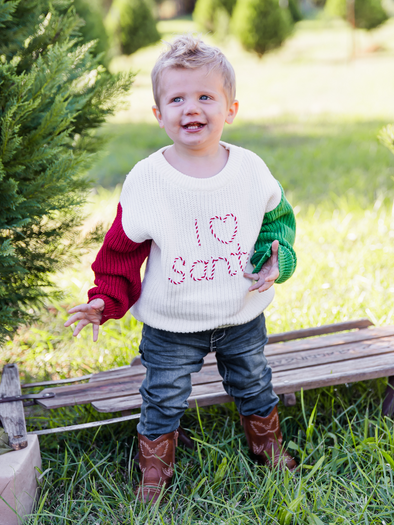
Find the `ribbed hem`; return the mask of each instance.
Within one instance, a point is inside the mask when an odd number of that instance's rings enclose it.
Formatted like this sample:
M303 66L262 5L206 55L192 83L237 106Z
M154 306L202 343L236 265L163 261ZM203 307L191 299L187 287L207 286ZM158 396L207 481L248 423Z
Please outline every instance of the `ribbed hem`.
M264 311L274 299L275 294L274 285L266 291L261 293L257 291L250 292L247 300L243 308L239 311L224 317L220 315L220 309L217 309L217 315L212 314L209 319L183 318L177 318L164 315L157 312L152 312L148 305L138 301L133 306L130 311L137 320L157 329L178 333L190 333L211 330L221 327L226 326L242 325L254 319Z

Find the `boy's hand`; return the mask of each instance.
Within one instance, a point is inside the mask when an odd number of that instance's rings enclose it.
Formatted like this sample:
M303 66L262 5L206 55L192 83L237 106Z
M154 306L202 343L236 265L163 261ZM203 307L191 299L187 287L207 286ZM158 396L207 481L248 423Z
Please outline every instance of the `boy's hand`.
M260 293L269 289L273 285L275 281L279 276L278 254L279 242L280 241L276 240L271 245L272 254L270 258L264 263L261 269L258 273L244 273L244 276L248 278L257 282L250 287L248 291L252 291L257 289Z
M73 336L77 336L84 327L90 323L93 325L93 341L96 342L98 338L100 323L105 304L102 298L92 299L91 303L76 306L69 310L68 313L73 314L64 324L65 328L78 321L79 322L74 331Z

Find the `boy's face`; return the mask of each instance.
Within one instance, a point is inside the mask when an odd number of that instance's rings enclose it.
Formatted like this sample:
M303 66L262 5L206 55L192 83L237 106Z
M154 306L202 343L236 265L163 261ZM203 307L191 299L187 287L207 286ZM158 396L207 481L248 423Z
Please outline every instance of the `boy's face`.
M229 103L224 89L222 73L214 70L208 73L208 69L204 67L199 69L168 68L163 71L160 82L160 108L154 106L153 111L160 125L174 142L177 149L198 151L202 153L207 152L217 147L222 134L225 122L232 123L238 110L238 102Z

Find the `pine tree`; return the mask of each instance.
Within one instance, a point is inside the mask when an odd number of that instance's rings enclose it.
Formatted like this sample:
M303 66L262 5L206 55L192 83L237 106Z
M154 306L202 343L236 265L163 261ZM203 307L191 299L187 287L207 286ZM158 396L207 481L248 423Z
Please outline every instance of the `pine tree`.
M200 28L206 31L228 33L228 31L230 20L236 1L237 0L197 0L193 14L193 18Z
M261 56L268 51L280 46L289 35L293 26L291 17L288 8L281 6L278 0L237 0L233 13L232 20L232 27L234 32L241 42L245 49L254 51Z
M102 58L101 60L104 65L107 65L107 55L109 48L109 41L104 22L104 10L100 2L89 0L74 0L74 4L77 14L84 20L85 24L81 27L80 31L83 42L89 42L93 40L97 40L94 50L96 54L102 54Z
M131 75L112 75L100 64L94 51L94 44L81 44L80 31L83 23L76 13L71 0L0 0L0 257L0 343L20 326L34 319L34 308L53 293L55 289L51 280L52 274L76 256L84 242L79 240L78 229L82 221L81 208L90 184L85 174L98 151L102 148L102 140L94 132L115 109L117 100L129 90L132 80Z
M160 37L152 12L146 0L114 0L105 21L107 29L116 52L129 55L135 52L139 49L159 41Z
M340 17L347 21L355 28L371 30L377 27L388 19L388 17L382 6L381 0L327 0L325 7L325 12L330 15Z

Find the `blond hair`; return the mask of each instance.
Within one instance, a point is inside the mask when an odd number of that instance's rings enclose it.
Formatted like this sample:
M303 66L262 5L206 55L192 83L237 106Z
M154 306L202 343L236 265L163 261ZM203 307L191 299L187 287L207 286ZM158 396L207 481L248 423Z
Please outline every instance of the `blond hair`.
M218 48L209 46L202 41L199 37L195 37L190 34L185 34L178 37L171 43L165 42L170 47L160 55L151 73L152 84L154 99L157 106L159 106L160 92L159 88L161 76L164 70L168 68L175 68L196 69L202 67L207 67L209 72L213 70L217 70L222 74L223 80L223 86L226 93L229 105L231 105L235 99L235 73L233 67L222 52Z

